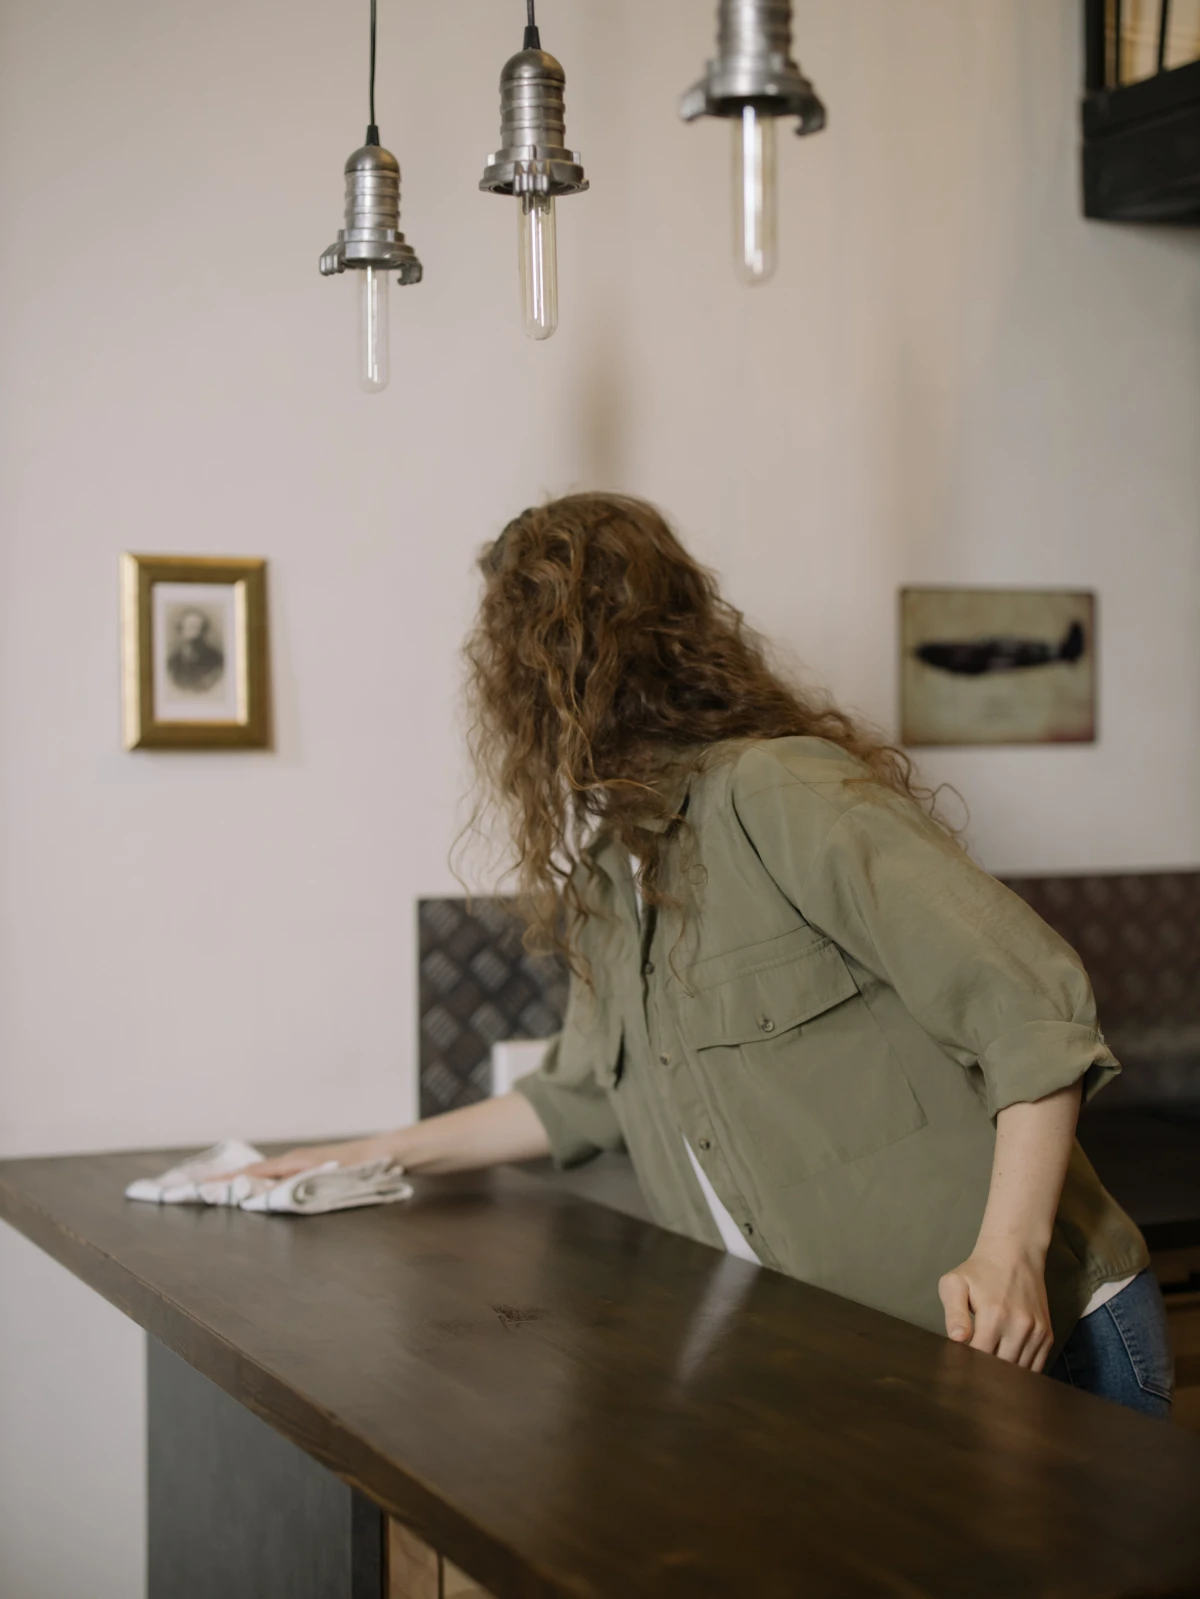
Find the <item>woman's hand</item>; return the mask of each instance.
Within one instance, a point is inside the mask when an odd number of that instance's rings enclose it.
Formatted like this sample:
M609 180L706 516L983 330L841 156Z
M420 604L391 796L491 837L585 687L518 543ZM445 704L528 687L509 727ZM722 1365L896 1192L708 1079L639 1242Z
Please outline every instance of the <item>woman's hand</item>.
M393 1155L394 1138L386 1134L364 1139L320 1145L299 1147L245 1168L245 1175L276 1180L286 1179L330 1161L336 1161L340 1166L345 1167Z
M1043 1369L1053 1341L1044 1277L1044 1256L1040 1251L1004 1250L987 1253L978 1247L967 1260L939 1280L939 1293L945 1313L947 1335L952 1341L969 1342L971 1347L1037 1372Z
M1077 1082L1035 1102L1014 1102L996 1114L997 1135L987 1204L973 1252L965 1262L939 1279L948 1337L1034 1371L1042 1371L1053 1343L1043 1269L1071 1150L1082 1085Z

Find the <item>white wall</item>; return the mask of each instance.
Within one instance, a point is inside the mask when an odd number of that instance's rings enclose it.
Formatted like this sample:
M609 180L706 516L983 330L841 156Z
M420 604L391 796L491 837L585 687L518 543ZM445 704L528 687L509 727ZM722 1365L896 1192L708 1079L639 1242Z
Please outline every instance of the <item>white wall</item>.
M543 0L544 37L569 70L569 125L594 187L561 207L562 329L547 347L525 342L516 320L512 206L474 189L496 133L496 73L520 34L517 0L382 6L380 120L405 170L404 222L427 267L423 286L394 295L393 387L369 398L354 383L353 285L319 278L315 261L339 224L342 162L361 136L365 7L224 0L187 8L140 0L7 0L0 16L0 180L7 246L0 262L0 560L0 1147L8 1154L351 1130L407 1117L413 1106L414 899L454 887L444 862L463 776L455 716L456 650L472 607L471 553L508 515L549 490L608 485L650 495L670 510L740 603L853 706L892 722L895 591L902 582L1095 585L1101 595L1102 737L1094 748L944 752L925 766L966 793L977 851L998 870L1146 867L1200 862L1200 237L1083 223L1076 198L1077 0L797 0L798 52L831 107L828 132L783 145L783 268L767 290L740 290L728 268L727 129L678 124L673 104L709 51L712 7L701 0ZM131 1326L5 1230L0 1235L0 1591L9 1599L130 1599L141 1586L139 1342ZM122 548L269 557L279 749L272 754L193 756L120 753L117 666L117 554Z

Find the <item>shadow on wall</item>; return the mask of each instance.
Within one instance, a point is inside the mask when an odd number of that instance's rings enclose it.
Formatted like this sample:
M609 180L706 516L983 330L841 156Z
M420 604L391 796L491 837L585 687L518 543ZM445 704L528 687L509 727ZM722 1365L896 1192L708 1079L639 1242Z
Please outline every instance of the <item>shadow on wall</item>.
M626 359L625 338L611 303L589 321L591 339L586 358L579 366L575 383L574 409L578 434L577 453L584 466L586 486L618 489L627 482L630 465L628 419L633 412L630 367Z

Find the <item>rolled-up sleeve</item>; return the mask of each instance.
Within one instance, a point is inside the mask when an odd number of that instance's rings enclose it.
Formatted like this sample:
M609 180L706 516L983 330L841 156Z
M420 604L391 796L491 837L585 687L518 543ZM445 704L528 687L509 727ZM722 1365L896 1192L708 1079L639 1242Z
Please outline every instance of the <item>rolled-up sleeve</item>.
M1080 1081L1088 1098L1121 1069L1100 1034L1090 982L1077 955L1025 902L982 869L912 802L884 790L842 789L838 797L785 777L734 799L740 821L768 871L807 921L824 933L868 972L893 988L911 1015L961 1066L980 1068L992 1117L1011 1103L1036 1100Z
M554 1161L562 1170L577 1166L606 1151L624 1148L621 1130L606 1090L597 1079L595 1067L585 1048L563 1046L563 1034L551 1038L540 1068L514 1082L514 1090L526 1097L545 1128Z

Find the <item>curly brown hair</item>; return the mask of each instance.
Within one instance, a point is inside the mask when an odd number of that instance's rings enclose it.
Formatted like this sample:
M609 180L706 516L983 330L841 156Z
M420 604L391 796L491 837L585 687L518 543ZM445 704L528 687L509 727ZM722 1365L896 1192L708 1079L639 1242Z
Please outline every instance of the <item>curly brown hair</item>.
M828 703L788 685L768 662L765 644L719 591L715 577L689 555L657 509L640 499L605 493L579 493L521 512L479 556L485 585L476 624L466 643L471 747L482 792L473 823L495 803L506 815L515 854L512 869L533 948L558 948L579 971L572 930L587 913L573 871L601 823L640 860L639 884L648 899L657 900L661 844L684 821L673 812L671 796L681 777L743 741L798 735L827 739L861 761L865 779L928 803L907 756ZM643 826L650 819L674 824L667 833Z

